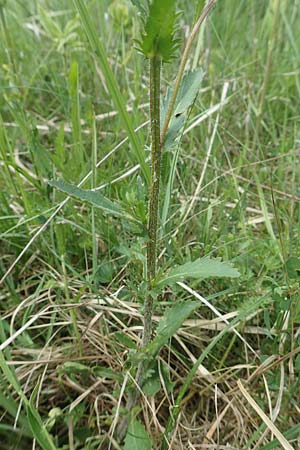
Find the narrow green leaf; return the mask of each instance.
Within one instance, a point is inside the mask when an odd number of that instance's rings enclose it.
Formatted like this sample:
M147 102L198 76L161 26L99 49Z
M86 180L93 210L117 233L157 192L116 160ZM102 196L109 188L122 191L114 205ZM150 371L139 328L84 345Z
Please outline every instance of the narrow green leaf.
M9 392L8 387L5 391L4 388L3 384L0 389L4 391L2 393L0 390L0 406L5 410L14 418L17 416L19 406L17 402L12 396ZM27 418L22 414L24 413L19 413L18 418L18 423L21 428L23 429L18 432L22 431L22 434L32 438L32 434L30 428L29 429ZM4 423L3 426L5 426Z
M98 192L90 190L85 190L66 182L63 180L53 180L49 181L50 185L71 196L79 200L87 202L91 204L96 207L101 209L107 213L117 216L127 216L128 219L127 214L121 206L113 202Z
M12 371L7 364L3 354L0 350L0 366L3 372L7 379L19 396L23 402L25 406L26 411L29 424L34 437L36 438L41 447L45 450L57 450L50 435L47 431L38 412L33 404L33 399L39 386L37 385L29 401L27 399L18 381Z
M239 272L231 266L231 264L227 262L222 262L219 258L212 259L209 257L204 257L196 260L176 267L170 270L168 274L157 282L157 287L162 287L166 285L171 285L179 281L181 281L187 278L199 279L199 280L212 277L227 277L234 278L240 276Z
M84 159L83 155L84 155L82 143L81 131L80 112L79 89L79 79L78 62L73 60L69 77L71 110L72 130L73 143L72 148L72 153L71 157L69 161L70 171L73 177L79 174L83 167Z
M38 412L33 405L32 398L35 394L35 390L29 402L28 401L18 381L6 362L2 352L0 350L0 366L2 370L8 381L12 386L22 400L25 405L26 412L29 425L33 435L44 450L56 450L56 448L49 433L47 431ZM27 435L28 433L27 429L26 431Z
M197 3L198 3L197 5L195 17L195 21L199 18L201 13L203 10L205 6L206 0L198 0Z
M33 434L35 438L40 445L44 450L56 450L56 447L53 442L52 438L48 432L43 422L39 413L34 404L39 388L39 384L36 385L30 397L29 401L25 401L25 406L29 423Z
M51 437L47 431L37 411L33 407L26 403L26 410L29 422L33 435L41 447L45 450L57 450L53 442Z
M164 142L164 149L166 150L173 147L177 144L175 151L174 150L170 168L166 167L165 170L169 174L165 191L164 200L161 217L161 237L165 230L165 225L167 221L169 210L171 197L176 171L177 164L179 156L180 149L178 142L182 134L182 129L187 118L189 108L192 106L199 91L204 74L201 68L200 68L186 72L182 81L175 104L174 110ZM170 99L172 95L171 89L169 89L163 102L162 100L161 117L161 127L163 125L169 105Z
M0 351L0 367L2 370L8 381L24 402L25 401L27 400L26 397L23 392L19 383L14 374L10 368L7 364L2 351Z
M178 330L186 318L200 306L199 302L193 301L186 301L184 302L179 302L170 308L165 311L163 319L160 321L156 331L156 336L150 344L144 350L146 354L152 357L156 356L159 351Z
M91 17L84 1L82 0L72 0L78 12L84 29L92 49L96 56L100 68L103 74L110 94L114 102L116 108L119 113L136 158L141 167L142 172L148 185L150 182L150 171L148 166L146 163L144 150L139 141L133 127L130 115L128 114L123 97L119 89L118 85L108 61L105 50L99 39Z
M164 143L164 148L169 148L175 145L177 139L180 135L180 132L185 122L188 109L192 106L199 91L204 74L202 68L197 68L197 69L186 72L183 78L176 100L173 112ZM163 126L168 109L170 100L172 96L172 89L168 89L165 99L162 101L161 116L161 127Z
M133 419L130 423L125 440L124 450L152 450L152 443L144 427L137 419Z

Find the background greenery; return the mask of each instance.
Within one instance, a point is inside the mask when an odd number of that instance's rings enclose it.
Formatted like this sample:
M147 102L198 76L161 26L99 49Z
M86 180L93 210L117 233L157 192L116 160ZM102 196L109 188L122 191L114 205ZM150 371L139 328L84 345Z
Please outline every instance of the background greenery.
M114 421L123 384L128 353L138 343L141 326L139 314L142 292L140 285L144 260L145 236L128 221L115 218L72 200L66 203L31 244L7 276L5 275L20 253L66 198L47 184L49 179L61 177L76 184L91 170L92 174L83 187L101 187L108 198L122 202L129 212L144 215L146 192L136 160L127 142L114 150L126 136L101 72L88 45L71 1L58 0L0 2L1 20L0 73L0 274L4 277L0 295L2 343L11 336L16 337L3 351L2 369L6 367L29 399L35 387L39 388L31 400L53 438L57 448L96 449L117 445L112 438ZM186 123L182 139L168 217L161 236L161 263L171 267L209 254L232 261L242 276L235 280L193 281L188 284L210 302L228 320L241 308L257 305L256 314L248 315L238 329L242 338L228 331L203 363L208 373L198 370L184 401L172 449L202 448L200 444L240 449L273 449L282 448L237 386L239 378L260 407L270 416L295 449L299 446L300 305L299 300L300 243L299 234L300 73L299 0L220 0L205 28L200 33L189 61L190 68L202 66L205 74L199 94ZM148 120L148 64L136 50L134 39L139 37L139 19L130 1L89 1L87 4L136 128ZM198 356L225 322L216 323L216 313L204 304L185 326L160 354L160 372L164 387L149 404L144 400L140 416L152 438L154 448L158 448L173 399ZM28 410L21 405L18 390L5 376L1 379L0 404L1 410L0 449L32 448L32 432L28 424ZM180 0L179 36L184 37L192 24L198 2ZM177 285L166 290L157 317L175 300L186 300L193 295ZM162 179L164 199L173 150L164 154ZM164 66L164 87L174 81L178 62ZM148 155L148 130L146 125L137 134ZM96 146L93 142L94 112L96 116ZM216 418L225 411L217 427ZM96 171L94 162L103 160ZM220 109L222 93L227 95ZM14 335L24 325L24 332Z

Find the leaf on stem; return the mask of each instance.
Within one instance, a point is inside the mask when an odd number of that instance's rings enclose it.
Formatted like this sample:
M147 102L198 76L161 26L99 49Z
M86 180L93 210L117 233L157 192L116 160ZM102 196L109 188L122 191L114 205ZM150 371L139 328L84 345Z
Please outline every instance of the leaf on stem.
M67 194L70 196L82 201L87 202L96 207L101 209L107 213L117 216L127 217L132 220L134 219L127 214L125 210L118 204L110 200L97 191L91 190L85 190L59 179L60 180L53 180L49 181L50 185Z
M204 74L202 68L197 68L197 69L186 72L183 78L176 100L175 105L169 126L164 142L164 148L169 148L175 145L176 141L185 122L188 109L192 106L199 91L202 79ZM172 89L169 88L164 100L162 101L161 116L161 127L163 127L170 100L172 96Z
M147 58L151 58L154 56L160 57L163 62L170 62L174 56L179 44L179 40L175 38L177 13L175 7L175 0L153 0L149 7L149 11L148 16L145 21L145 25L141 40L139 44L140 46L140 50ZM142 2L133 2L141 8Z
M192 262L189 262L171 269L168 274L159 279L155 286L162 288L166 285L172 285L177 282L181 281L187 278L191 278L201 280L206 278L215 277L228 277L232 278L239 277L240 273L227 262L223 262L218 258L203 257L205 258L200 258Z
M185 319L187 319L193 311L194 312L200 305L200 303L196 301L185 301L183 302L179 302L170 308L165 311L164 315L157 328L156 332L156 336L150 344L144 350L147 355L153 357L157 355L159 351L178 330L181 326Z

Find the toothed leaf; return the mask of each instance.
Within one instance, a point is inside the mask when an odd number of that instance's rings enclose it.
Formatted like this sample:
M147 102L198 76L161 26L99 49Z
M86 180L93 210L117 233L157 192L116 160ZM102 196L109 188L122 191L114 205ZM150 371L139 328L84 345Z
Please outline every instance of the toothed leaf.
M156 331L156 335L152 342L150 342L144 350L144 352L147 356L147 360L149 361L157 355L160 350L169 340L180 328L185 320L200 306L199 302L195 301L183 301L175 304L170 308L166 309L163 317L160 321Z
M223 262L218 258L203 257L205 258L200 258L192 262L189 262L171 269L168 274L161 279L157 282L157 286L162 287L166 285L171 285L179 281L183 281L184 279L191 278L201 280L206 278L223 277L235 278L240 276L239 272L228 262Z
M153 0L149 7L149 13L147 18L145 21L145 26L140 45L140 50L146 57L150 58L154 56L157 56L161 58L163 62L168 62L173 58L179 42L175 37L176 26L175 25L177 15L175 7L175 0Z

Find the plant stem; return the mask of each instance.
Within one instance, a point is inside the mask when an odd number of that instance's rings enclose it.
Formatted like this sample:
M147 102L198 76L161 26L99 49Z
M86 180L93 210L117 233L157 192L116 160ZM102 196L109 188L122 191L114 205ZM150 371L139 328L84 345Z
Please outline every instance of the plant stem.
M160 57L155 56L150 59L150 115L151 137L151 175L149 193L148 216L148 227L147 260L146 265L147 287L147 293L144 305L144 322L142 344L142 349L151 341L152 331L153 299L152 293L153 281L156 275L157 257L157 236L159 208L160 167L161 159L160 130L160 93L161 61ZM121 421L118 430L118 437L121 442L124 438L127 431L130 413L136 404L140 394L140 389L145 371L147 362L142 361L138 366L135 378L135 387L129 394L126 406L127 414Z
M144 323L142 343L142 349L151 341L152 331L153 299L153 282L156 276L157 260L157 241L159 209L160 172L161 158L161 153L164 141L172 115L190 49L197 32L217 0L210 0L194 26L186 44L176 79L175 85L163 127L162 133L160 133L160 98L161 58L157 56L150 57L150 113L151 135L151 172L149 193L148 216L148 227L147 260L146 265L147 287L147 293L144 305ZM138 400L140 393L140 389L145 371L147 362L143 361L138 366L135 378L136 386L129 395L126 406L127 414L122 420L118 428L118 435L120 442L124 439L128 427L129 415Z
M147 278L148 294L145 301L144 320L143 346L147 345L151 339L152 323L153 297L151 293L152 283L156 275L157 245L157 232L158 226L159 204L160 172L161 156L160 133L160 88L161 66L161 59L155 56L150 59L150 111L151 133L151 178L149 195L148 216L148 233L147 254Z

